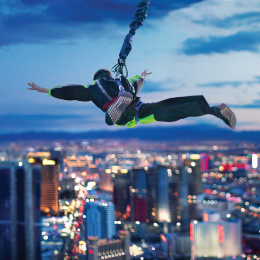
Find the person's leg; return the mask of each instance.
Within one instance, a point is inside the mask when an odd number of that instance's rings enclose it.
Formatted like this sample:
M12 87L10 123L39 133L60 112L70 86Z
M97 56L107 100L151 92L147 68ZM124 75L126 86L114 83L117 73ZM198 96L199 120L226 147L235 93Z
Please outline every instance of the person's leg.
M155 103L151 103L145 104L140 108L139 115L139 122L145 124L156 121L171 122L175 121L189 117L196 117L205 115L210 114L220 118L227 124L233 128L235 128L228 123L230 123L227 119L222 117L221 110L217 107L210 107L206 100L205 100L204 96L191 96L185 97L172 98Z
M214 113L209 106L207 102L203 96L192 96L188 97L184 97L172 98L161 101L160 102L144 104L140 109L139 114L139 119L143 119L150 116L151 117L153 116L155 121L171 122L176 121L183 118L201 116L206 114L210 114Z

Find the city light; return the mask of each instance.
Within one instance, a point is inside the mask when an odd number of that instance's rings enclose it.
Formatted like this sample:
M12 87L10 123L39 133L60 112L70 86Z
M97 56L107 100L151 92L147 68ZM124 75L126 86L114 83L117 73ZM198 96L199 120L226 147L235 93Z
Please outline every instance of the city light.
M258 166L258 158L257 154L252 154L252 168L256 169Z
M162 234L160 236L163 242L167 242L167 241L166 237Z
M35 159L31 157L31 158L28 159L28 162L32 164L36 162L36 160Z
M11 167L16 164L23 167L14 167L17 172L7 171L8 181L5 187L15 184L14 189L9 192L13 197L18 191L17 180L10 177L28 177L28 173L17 175L28 168L34 175L35 169L39 169L39 176L46 177L53 174L57 183L52 188L52 181L43 186L43 178L32 178L33 187L26 186L25 192L32 191L31 197L38 199L32 209L24 204L33 216L36 206L44 216L40 232L33 233L39 235L43 255L49 249L52 258L59 256L67 238L73 238L71 250L66 250L65 256L75 259L85 258L91 251L96 252L89 241L97 239L98 259L107 259L123 256L126 252L110 249L110 244L130 241L131 256L153 259L164 252L166 257L173 258L176 248L172 247L172 232L174 232L174 239L178 246L185 231L185 242L188 238L192 246L187 249L186 245L177 249L183 254L191 254L191 260L205 255L210 258L226 258L224 250L229 242L233 244L228 257L237 260L236 252L239 248L235 239L244 233L243 245L249 246L246 236L252 233L260 234L260 208L257 202L260 195L259 189L260 175L257 170L260 154L256 154L259 148L250 143L233 144L229 146L229 140L218 144L211 142L203 144L180 144L180 142L158 143L153 148L152 143L133 142L127 147L125 141L111 140L91 140L88 149L79 142L62 143L62 153L55 153L49 143L22 148L20 154L2 149L0 158L9 158ZM57 209L53 210L52 204L46 206L46 210L42 208L41 196L45 192L50 199L53 193ZM51 149L49 157L28 156L27 150L34 151ZM244 253L244 259L257 259L254 248L250 254ZM159 245L151 240L152 233L160 237ZM132 247L135 237L142 237L140 243ZM103 253L100 244L106 243L107 250ZM212 146L216 146L221 153L213 152ZM1 162L6 169L9 161ZM125 239L122 232L126 232L129 237ZM244 220L248 225L240 227ZM8 214L18 211L12 209ZM38 190L40 195L33 196ZM13 199L8 195L7 201ZM200 256L192 257L199 252ZM42 165L52 165L47 168ZM39 227L33 224L33 228Z
M43 159L42 164L45 165L56 165L56 162L53 160Z
M191 154L190 157L191 160L199 160L200 158L200 154Z
M191 222L190 224L190 238L191 242L194 242L194 226ZM195 221L194 220L194 222L195 222Z

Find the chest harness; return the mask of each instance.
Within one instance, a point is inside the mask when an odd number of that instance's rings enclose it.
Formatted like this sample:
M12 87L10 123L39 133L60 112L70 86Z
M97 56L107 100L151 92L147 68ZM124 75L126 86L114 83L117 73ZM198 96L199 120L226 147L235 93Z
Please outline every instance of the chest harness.
M109 102L105 103L103 106L103 111L105 112L110 105L114 103L123 92L125 92L125 90L123 86L122 85L120 78L115 78L115 82L116 82L119 88L119 93L117 97L113 98L109 95L105 89L104 89L99 80L96 81L97 84L99 88L102 92L109 100ZM140 99L136 104L136 107L135 107L137 111L135 118L136 123L138 123L139 118L138 116L140 107L141 107L143 103Z

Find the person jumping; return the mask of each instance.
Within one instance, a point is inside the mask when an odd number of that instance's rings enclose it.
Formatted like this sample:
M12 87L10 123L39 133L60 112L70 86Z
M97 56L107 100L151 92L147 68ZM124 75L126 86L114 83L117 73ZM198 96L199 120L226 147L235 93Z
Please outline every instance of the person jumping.
M129 80L124 76L114 79L110 71L106 69L99 69L94 76L94 83L85 86L72 84L70 85L59 86L49 89L41 87L33 83L27 83L30 87L29 90L35 90L41 93L49 93L50 96L60 99L66 100L91 101L104 112L106 113L106 124L111 125L125 126L132 128L136 126L138 122L145 124L158 121L161 122L172 122L190 117L197 117L205 115L212 115L222 120L230 127L234 130L236 123L236 116L227 105L223 103L218 106L210 107L204 96L200 95L196 96L179 97L171 98L157 102L151 103L143 103L137 95L143 87L146 78L149 74L147 69L139 75Z

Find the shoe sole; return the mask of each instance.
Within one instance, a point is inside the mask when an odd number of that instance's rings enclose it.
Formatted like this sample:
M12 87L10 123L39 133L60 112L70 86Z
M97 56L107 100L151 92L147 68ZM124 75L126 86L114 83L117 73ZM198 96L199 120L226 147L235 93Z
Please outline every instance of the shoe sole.
M125 92L118 97L118 99L107 109L106 116L106 123L109 125L113 125L120 120L121 117L125 109L131 104L133 100L133 96L131 93Z
M235 128L236 124L236 117L234 113L232 111L226 104L222 103L220 106L220 111L222 115L228 122L227 124L233 129Z

